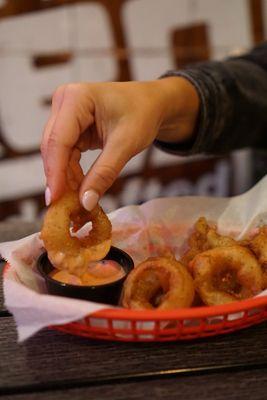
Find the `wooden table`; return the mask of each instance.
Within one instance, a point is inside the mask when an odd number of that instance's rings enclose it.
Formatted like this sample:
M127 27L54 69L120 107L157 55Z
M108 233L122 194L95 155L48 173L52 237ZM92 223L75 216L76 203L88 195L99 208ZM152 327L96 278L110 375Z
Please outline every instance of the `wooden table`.
M266 323L234 333L211 338L186 342L158 343L117 343L84 339L50 330L44 330L22 344L17 344L14 320L3 307L3 297L0 292L0 395L4 399L49 399L120 399L187 399L208 399L212 400L225 399L253 399L267 399L267 327ZM16 239L34 231L36 227L30 224L0 224L0 241Z

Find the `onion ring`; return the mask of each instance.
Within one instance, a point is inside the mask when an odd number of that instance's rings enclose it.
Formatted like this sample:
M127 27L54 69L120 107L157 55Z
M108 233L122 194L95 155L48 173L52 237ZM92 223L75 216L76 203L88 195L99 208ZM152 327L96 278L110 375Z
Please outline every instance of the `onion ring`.
M183 255L180 261L186 266L190 265L189 264L197 254L209 249L209 247L207 243L207 235L209 228L209 227L205 218L201 216L197 221L194 226L194 230L190 236L188 240L188 249Z
M192 303L194 299L194 286L192 277L184 266L173 257L154 257L144 261L132 270L125 281L122 296L122 305L127 308L134 309L156 309L167 310L185 307L189 307Z
M189 267L190 263L196 255L201 253L204 251L218 247L233 246L239 243L232 238L227 236L220 235L217 231L215 226L209 226L206 219L204 217L200 217L195 224L193 233L191 235L188 240L189 247L182 257L181 261L185 266Z
M220 247L208 250L198 255L191 261L190 266L193 272L195 287L201 298L206 305L214 305L223 304L251 297L257 294L262 290L263 284L263 278L261 268L256 258L251 251L239 245L234 246Z
M267 288L267 227L265 226L260 228L259 233L251 240L247 243L248 246L256 256L262 268L264 285L264 289Z
M91 212L84 210L80 204L78 192L68 189L62 197L50 206L45 216L41 236L48 254L49 259L55 268L65 270L80 277L86 270L90 261L98 261L105 257L109 250L111 245L111 222L98 204ZM72 236L70 232L71 222L73 223L73 231L77 231L88 221L92 221L92 229L86 237L80 238Z

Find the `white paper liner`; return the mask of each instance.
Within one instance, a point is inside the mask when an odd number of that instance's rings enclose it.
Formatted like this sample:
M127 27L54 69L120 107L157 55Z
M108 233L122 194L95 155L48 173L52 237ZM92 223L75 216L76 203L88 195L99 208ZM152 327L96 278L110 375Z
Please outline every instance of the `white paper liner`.
M134 260L135 265L150 256L157 255L167 247L173 251L178 259L184 251L188 236L199 216L205 216L208 221L217 223L219 232L223 234L229 234L237 239L241 239L261 225L267 223L267 175L254 188L242 195L230 198L186 197L166 198L152 200L140 206L128 206L117 210L109 215L112 222L113 230L112 244L128 252ZM5 306L13 315L16 322L19 342L25 340L41 329L53 325L58 325L79 320L88 315L99 310L113 307L109 305L55 296L47 294L43 279L36 270L36 260L44 250L38 232L21 240L0 244L0 253L9 263L11 267L4 276L4 288ZM154 329L154 324L150 322L140 322L138 327L149 331ZM240 318L240 313L230 315L231 319ZM267 295L266 290L259 295ZM121 327L122 322L118 321Z

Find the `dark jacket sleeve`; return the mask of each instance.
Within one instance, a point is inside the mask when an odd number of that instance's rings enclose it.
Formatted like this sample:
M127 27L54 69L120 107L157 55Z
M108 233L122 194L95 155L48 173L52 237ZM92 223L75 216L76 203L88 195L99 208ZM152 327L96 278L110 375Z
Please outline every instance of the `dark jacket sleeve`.
M157 141L154 143L163 150L178 154L185 155L200 153L219 154L243 147L251 147L267 149L267 43L263 43L244 56L228 59L222 62L211 61L197 64L184 70L167 72L163 77L172 76L181 76L187 78L195 87L198 92L201 102L199 119L194 139L187 143L169 143Z

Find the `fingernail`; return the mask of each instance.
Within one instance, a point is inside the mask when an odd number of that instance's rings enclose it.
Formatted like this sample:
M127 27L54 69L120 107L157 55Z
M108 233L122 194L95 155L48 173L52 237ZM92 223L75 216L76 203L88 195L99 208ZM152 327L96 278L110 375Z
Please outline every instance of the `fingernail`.
M46 187L45 194L45 202L46 206L49 206L51 202L51 192L49 188L50 187Z
M91 211L96 205L99 200L99 195L93 190L88 190L83 194L82 201L83 206L86 210Z

